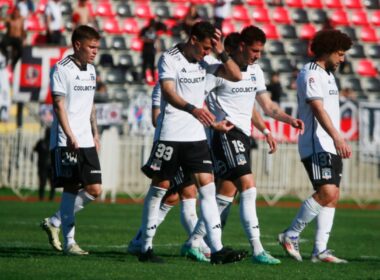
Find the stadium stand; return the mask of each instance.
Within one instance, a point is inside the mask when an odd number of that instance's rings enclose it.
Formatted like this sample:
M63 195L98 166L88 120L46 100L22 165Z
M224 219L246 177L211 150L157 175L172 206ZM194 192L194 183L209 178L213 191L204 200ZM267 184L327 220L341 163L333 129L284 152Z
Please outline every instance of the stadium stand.
M336 73L337 78L345 85L351 86L363 96L371 95L380 98L379 88L380 30L380 1L376 0L249 0L234 0L232 6L231 18L225 20L221 28L224 36L249 24L255 24L262 28L267 35L268 41L260 63L269 78L272 71L280 71L282 81L290 81L290 72L301 67L303 63L309 59L308 42L319 29L331 27L338 28L349 35L354 41L354 45L347 55L347 63L343 71ZM190 3L198 4L198 13L201 18L212 20L214 0L164 0L88 0L87 7L91 15L95 17L102 37L98 62L102 79L109 84L110 92L120 93L120 89L131 89L127 92L133 92L133 87L145 87L145 93L150 94L150 86L139 84L139 76L135 73L140 73L142 43L138 34L152 17L166 24L167 31L162 33L158 41L159 51L166 50L176 43L186 38L181 30L181 23L188 10ZM31 13L26 20L27 36L27 43L43 45L46 41L43 14L48 0L34 0L35 12ZM72 12L78 1L62 0L61 5L65 25L63 33L69 44L72 27ZM14 6L15 0L0 0L0 6L8 6L8 15ZM288 98L295 97L294 90L284 84ZM4 23L0 21L0 39L5 31Z

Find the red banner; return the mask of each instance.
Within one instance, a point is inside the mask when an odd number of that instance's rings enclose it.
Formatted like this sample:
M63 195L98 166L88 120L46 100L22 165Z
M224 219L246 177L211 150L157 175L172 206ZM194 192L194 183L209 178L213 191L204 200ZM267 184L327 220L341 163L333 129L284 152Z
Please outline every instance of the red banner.
M17 63L13 79L13 88L14 92L13 96L13 100L17 102L38 102L51 104L50 83L50 72L55 63L72 52L71 49L63 47L30 47L23 47L23 53L21 61Z

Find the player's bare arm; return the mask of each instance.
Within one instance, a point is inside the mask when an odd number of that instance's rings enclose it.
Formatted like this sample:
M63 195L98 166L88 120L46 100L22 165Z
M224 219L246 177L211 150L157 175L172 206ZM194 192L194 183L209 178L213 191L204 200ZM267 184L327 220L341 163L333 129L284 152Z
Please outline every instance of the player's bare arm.
M96 113L96 108L94 103L93 105L90 117L91 128L93 137L96 150L99 151L100 147L100 142L98 130L97 124Z
M259 130L264 134L266 141L269 146L269 154L275 153L277 149L277 143L275 139L273 137L270 131L266 126L264 121L259 112L254 108L253 108L252 112L251 123Z
M224 65L221 65L217 71L216 75L225 79L236 82L236 81L240 81L242 79L242 75L239 66L232 60L224 49L224 47L221 41L221 31L217 29L216 30L215 35L212 41L213 45L213 48L214 52Z
M152 120L152 124L156 129L158 117L160 113L160 108L152 108L152 114L151 116Z
M304 124L302 120L294 118L291 116L285 113L276 103L271 100L268 94L264 93L256 96L256 100L257 100L264 111L267 115L275 119L289 124L293 127L299 129L301 134L303 133L304 129Z
M175 86L175 82L170 80L160 81L162 93L164 97L170 104L176 108L187 112L193 115L197 119L205 126L210 126L214 122L215 118L210 112L205 110L202 108L197 108L191 104L186 101L176 93Z
M67 138L67 147L70 149L74 150L79 149L79 147L76 139L70 127L65 107L65 97L58 95L54 95L53 93L53 107L58 119L59 123L63 130Z
M314 115L323 128L330 136L333 139L335 147L339 156L343 158L347 158L351 157L352 151L350 146L346 142L339 132L335 128L329 116L323 107L323 101L318 99L319 100L313 100L309 102Z

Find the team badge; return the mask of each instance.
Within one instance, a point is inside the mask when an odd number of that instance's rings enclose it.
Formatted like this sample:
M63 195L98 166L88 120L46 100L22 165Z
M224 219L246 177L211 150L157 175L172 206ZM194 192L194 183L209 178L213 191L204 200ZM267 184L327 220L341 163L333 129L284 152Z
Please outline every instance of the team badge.
M227 168L226 164L222 161L219 160L214 163L214 165L215 173L219 175L222 175L226 173L227 172Z
M309 80L309 84L311 84L315 82L314 78L312 77L310 77Z
M256 78L255 74L251 74L251 81L256 82Z
M322 168L321 172L322 174L322 178L327 180L332 178L332 173L331 168Z
M152 164L150 166L151 169L155 171L159 171L160 170L162 165L162 161L158 159L153 159Z
M238 165L244 165L248 162L247 161L245 157L244 154L240 154L236 156L236 160Z

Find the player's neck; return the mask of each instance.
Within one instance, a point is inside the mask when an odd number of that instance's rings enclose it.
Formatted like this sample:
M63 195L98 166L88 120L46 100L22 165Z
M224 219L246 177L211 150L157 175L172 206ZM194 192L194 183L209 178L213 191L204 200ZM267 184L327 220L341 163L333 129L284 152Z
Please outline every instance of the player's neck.
M71 55L72 58L75 63L81 68L82 68L86 67L87 63L88 62L83 61L74 53L75 54Z
M197 62L195 58L193 57L191 47L192 46L188 46L188 44L185 44L181 46L180 45L179 49L183 55L189 62L193 63Z
M323 69L326 70L325 61L321 60L316 60L315 63Z

